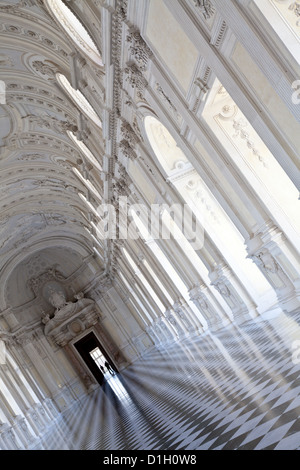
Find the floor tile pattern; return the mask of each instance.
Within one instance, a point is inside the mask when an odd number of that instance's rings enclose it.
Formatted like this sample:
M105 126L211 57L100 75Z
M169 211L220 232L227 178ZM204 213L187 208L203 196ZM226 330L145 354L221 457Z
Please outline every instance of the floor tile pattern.
M41 448L48 449L155 450L190 450L219 449L291 450L300 449L300 365L292 348L300 338L300 313L282 314L266 320L252 320L239 327L231 325L213 334L189 337L160 349L153 349L146 355L115 377L108 376L105 385L88 396L81 399L61 416L47 433L40 444Z

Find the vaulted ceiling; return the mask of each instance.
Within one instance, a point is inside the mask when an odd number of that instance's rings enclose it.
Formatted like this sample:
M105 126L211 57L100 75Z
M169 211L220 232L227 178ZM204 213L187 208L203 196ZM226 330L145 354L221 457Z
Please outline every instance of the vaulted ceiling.
M46 7L43 1L20 0L10 1L0 1L0 13L1 17L0 34L1 51L0 58L0 78L6 87L5 102L0 108L0 285L11 305L16 305L22 301L30 300L20 282L27 280L39 271L55 264L67 276L74 272L93 251L93 242L90 231L88 209L78 194L86 194L88 190L72 168L89 168L84 156L67 131L78 137L84 132L95 135L98 149L97 157L101 163L101 130L88 128L85 120L75 104L58 84L55 76L56 72L64 74L71 83L74 78L71 74L71 63L76 53L72 43ZM100 40L99 27L100 22L99 11L94 9L94 32ZM100 193L102 185L99 175L95 171L91 178ZM20 287L19 299L12 299L9 292ZM91 67L102 77L104 71L96 64L90 63ZM100 256L97 260L100 269L104 269ZM35 266L34 260L38 260L34 272L28 268ZM94 2L89 2L88 8L94 8Z

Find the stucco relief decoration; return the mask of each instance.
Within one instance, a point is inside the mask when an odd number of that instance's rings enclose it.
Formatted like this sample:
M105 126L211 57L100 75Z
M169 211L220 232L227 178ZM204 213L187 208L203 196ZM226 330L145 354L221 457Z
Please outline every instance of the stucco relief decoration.
M18 158L19 161L34 161L44 159L45 157L44 155L35 153L29 153L27 154L23 154L20 156Z
M60 134L64 134L68 131L77 132L78 129L76 125L67 121L63 121L58 119L57 118L46 113L42 113L44 114L38 116L36 115L28 115L24 118L28 118L30 123L36 123L40 127L50 129Z
M71 317L78 307L77 302L68 302L65 295L63 291L54 290L50 285L49 290L49 296L48 300L55 309L54 315L51 318L49 314L44 316L42 321L45 325L45 334L49 333L51 330L60 324L65 320Z
M248 123L246 122L242 119L237 119L239 120L233 120L233 128L235 129L235 133L233 134L233 138L237 138L239 137L247 142L247 146L263 165L265 167L267 167L267 165L263 158L260 154L253 141L251 140L250 135L246 130Z
M213 203L212 199L208 194L201 183L199 178L195 178L189 180L186 186L186 188L191 194L197 205L201 204L201 209L204 209L204 214L210 217L209 221L216 223L220 223L217 213L217 206Z
M45 335L50 337L60 346L64 346L79 333L97 322L98 316L94 306L95 302L93 300L85 298L83 293L81 292L75 295L73 301L67 301L67 300L64 290L57 284L56 286L48 285L47 291L48 293L48 302L56 309L52 315L43 313L42 318L42 323L45 325L44 330Z
M201 12L205 20L207 20L211 18L214 14L215 13L215 9L214 9L211 1L209 0L194 0L195 5Z
M292 27L295 26L299 27L300 25L300 3L298 2L292 2L289 0L273 0L275 6L278 6L278 9L281 15L289 22ZM294 14L294 20L293 18L290 14Z
M133 148L137 143L138 143L139 139L132 127L128 122L123 119L122 121L121 130L122 135L129 143Z
M58 271L56 267L51 267L53 268L50 268L46 271L36 278L32 278L28 281L28 285L33 291L36 296L39 294L41 287L45 284L50 281L64 281L65 279L63 275L60 271Z
M0 54L0 67L13 67L14 65L12 59L12 58L5 54Z
M48 299L52 306L54 306L56 310L57 311L70 304L72 302L67 302L65 295L62 291L58 291L54 290L50 285L49 288L49 297Z
M279 267L278 265L272 256L268 253L264 252L261 252L257 254L252 256L252 259L256 260L258 265L268 272L272 273L276 273L278 271Z
M28 0L21 0L16 4L9 4L1 5L0 7L0 11L6 12L9 13L15 13L20 9L18 8L22 8L30 6Z
M177 122L180 122L181 118L181 117L175 106L170 99L166 94L163 89L159 83L156 83L155 88L157 91L160 97L163 98L164 101L167 105L170 111L171 111Z
M239 110L237 106L230 100L225 104L224 104L218 116L221 120L231 122L234 132L231 137L236 140L240 139L244 141L253 154L265 168L269 168L265 160L259 151L252 137L251 138L250 130L248 130L249 124L244 118L239 115ZM226 97L230 96L225 92L224 96L221 88L217 95L221 95Z
M40 60L36 60L32 62L32 66L34 70L40 74L45 78L49 80L55 80L56 77L56 73L58 72L58 67L52 62L48 60L42 61Z
M300 16L300 4L296 2L294 2L289 6L289 10L292 10L299 19ZM300 24L300 20L297 20L296 24L297 24L298 27Z
M139 68L143 71L147 70L148 61L152 54L152 52L143 39L140 35L138 31L131 31L127 36L127 41L132 44L129 49L135 60Z
M132 88L136 88L137 90L141 92L146 88L148 84L147 81L140 70L139 69L135 64L127 64L126 69L125 67L124 71L126 75L126 81L130 84Z
M130 159L131 160L135 160L137 157L137 155L134 149L125 138L119 143L119 147L125 157Z

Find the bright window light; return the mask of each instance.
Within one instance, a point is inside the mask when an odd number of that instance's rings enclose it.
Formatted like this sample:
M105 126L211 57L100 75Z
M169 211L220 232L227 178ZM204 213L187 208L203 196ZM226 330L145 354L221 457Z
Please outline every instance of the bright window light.
M79 109L100 128L102 128L102 123L100 119L88 101L82 93L77 89L73 88L68 79L62 73L57 73L56 76L58 82L72 100Z
M55 16L57 20L71 39L75 44L81 51L98 65L103 66L102 59L99 50L86 29L67 5L61 0L46 0L47 5L50 10Z
M89 201L88 200L82 193L79 193L79 196L82 200L96 216L98 219L99 217L99 215L97 211L91 202Z
M84 143L78 139L74 133L70 131L67 131L67 133L70 138L77 146L84 155L93 166L101 172L102 172L102 167L98 161L92 153Z
M160 310L164 313L166 309L144 276L140 271L135 263L125 248L123 248L123 253L124 253L127 260L137 274L143 284L157 305Z
M73 167L72 170L74 173L80 180L91 192L95 197L101 201L101 196L99 192L91 182L87 179L85 179L76 167Z

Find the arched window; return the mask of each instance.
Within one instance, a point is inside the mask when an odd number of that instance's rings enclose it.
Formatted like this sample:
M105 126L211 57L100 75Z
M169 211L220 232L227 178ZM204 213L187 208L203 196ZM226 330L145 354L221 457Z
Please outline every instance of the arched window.
M67 133L70 138L76 145L95 169L99 170L99 172L102 172L102 167L96 158L83 142L78 139L77 138L75 134L71 131L67 131Z
M230 95L224 88L217 78L212 87L204 108L202 116L215 136L226 150L232 161L232 165L238 167L244 178L252 187L261 201L267 208L273 219L295 245L299 245L300 222L299 213L300 209L299 192L295 185L273 155L266 144L260 137ZM299 123L295 120L289 121L289 117L282 112L282 116L285 117L286 122L290 122L290 132L289 139L295 149L299 148L300 142L298 129ZM275 100L269 98L270 103Z
M77 177L88 189L97 200L101 201L102 199L101 195L97 189L91 182L90 180L85 178L76 167L72 167L72 170L73 172Z
M247 288L257 300L263 295L270 291L270 286L254 263L248 259L243 237L230 218L219 203L181 149L177 146L176 142L166 127L158 119L148 115L145 119L145 128L149 142L167 179L173 183L173 185L202 225L205 231L221 253L228 264Z
M56 76L58 82L72 100L79 109L85 114L87 118L91 119L98 127L102 128L102 123L100 119L88 101L82 93L78 89L74 89L67 78L61 73L57 73Z
M96 45L83 25L78 19L75 15L65 3L61 0L46 0L49 9L53 14L58 22L64 29L70 38L81 51L98 65L101 66L103 65L102 59L99 51Z
M152 320L152 319L147 310L138 297L134 290L125 277L120 270L119 275L119 276L124 285L128 290L136 303L143 312L145 316L151 324ZM142 321L146 324L145 320L142 315L140 317Z
M157 260L157 264L165 274L174 284L196 316L199 317L199 312L198 310L190 299L188 291L184 283L172 265L155 240L151 238L151 235L141 218L133 209L131 213L132 218L137 228L142 239L145 241L148 248ZM188 248L184 246L186 252L193 252L193 261L198 269L197 260L200 261L196 254L190 246ZM189 243L185 238L183 234L177 234L177 240L180 240L180 244L188 245ZM150 270L146 263L146 266L148 270L154 279L163 290L164 289L155 273ZM202 324L207 324L206 320L200 315ZM168 217L168 214L164 211L165 216ZM172 298L170 303L173 303ZM200 267L199 271L201 271ZM169 297L168 293L167 297Z
M273 0L269 1L253 0L253 2L265 19L273 29L281 40L286 48L288 49L295 59L297 64L299 64L300 57L299 46L299 27L300 23L299 16L299 3L291 1L281 0ZM256 14L259 19L259 16L257 12ZM253 9L254 13L257 9Z
M140 279L142 283L146 289L149 293L149 294L155 302L163 314L165 310L164 306L144 276L140 271L138 267L129 254L125 248L123 246L122 250L126 258L126 259L134 271L135 273Z
M161 165L167 177L175 169L176 165L180 164L184 165L188 164L188 160L180 148L178 147L176 142L169 132L166 127L161 124L159 120L152 116L146 116L144 123L146 132L151 146Z

